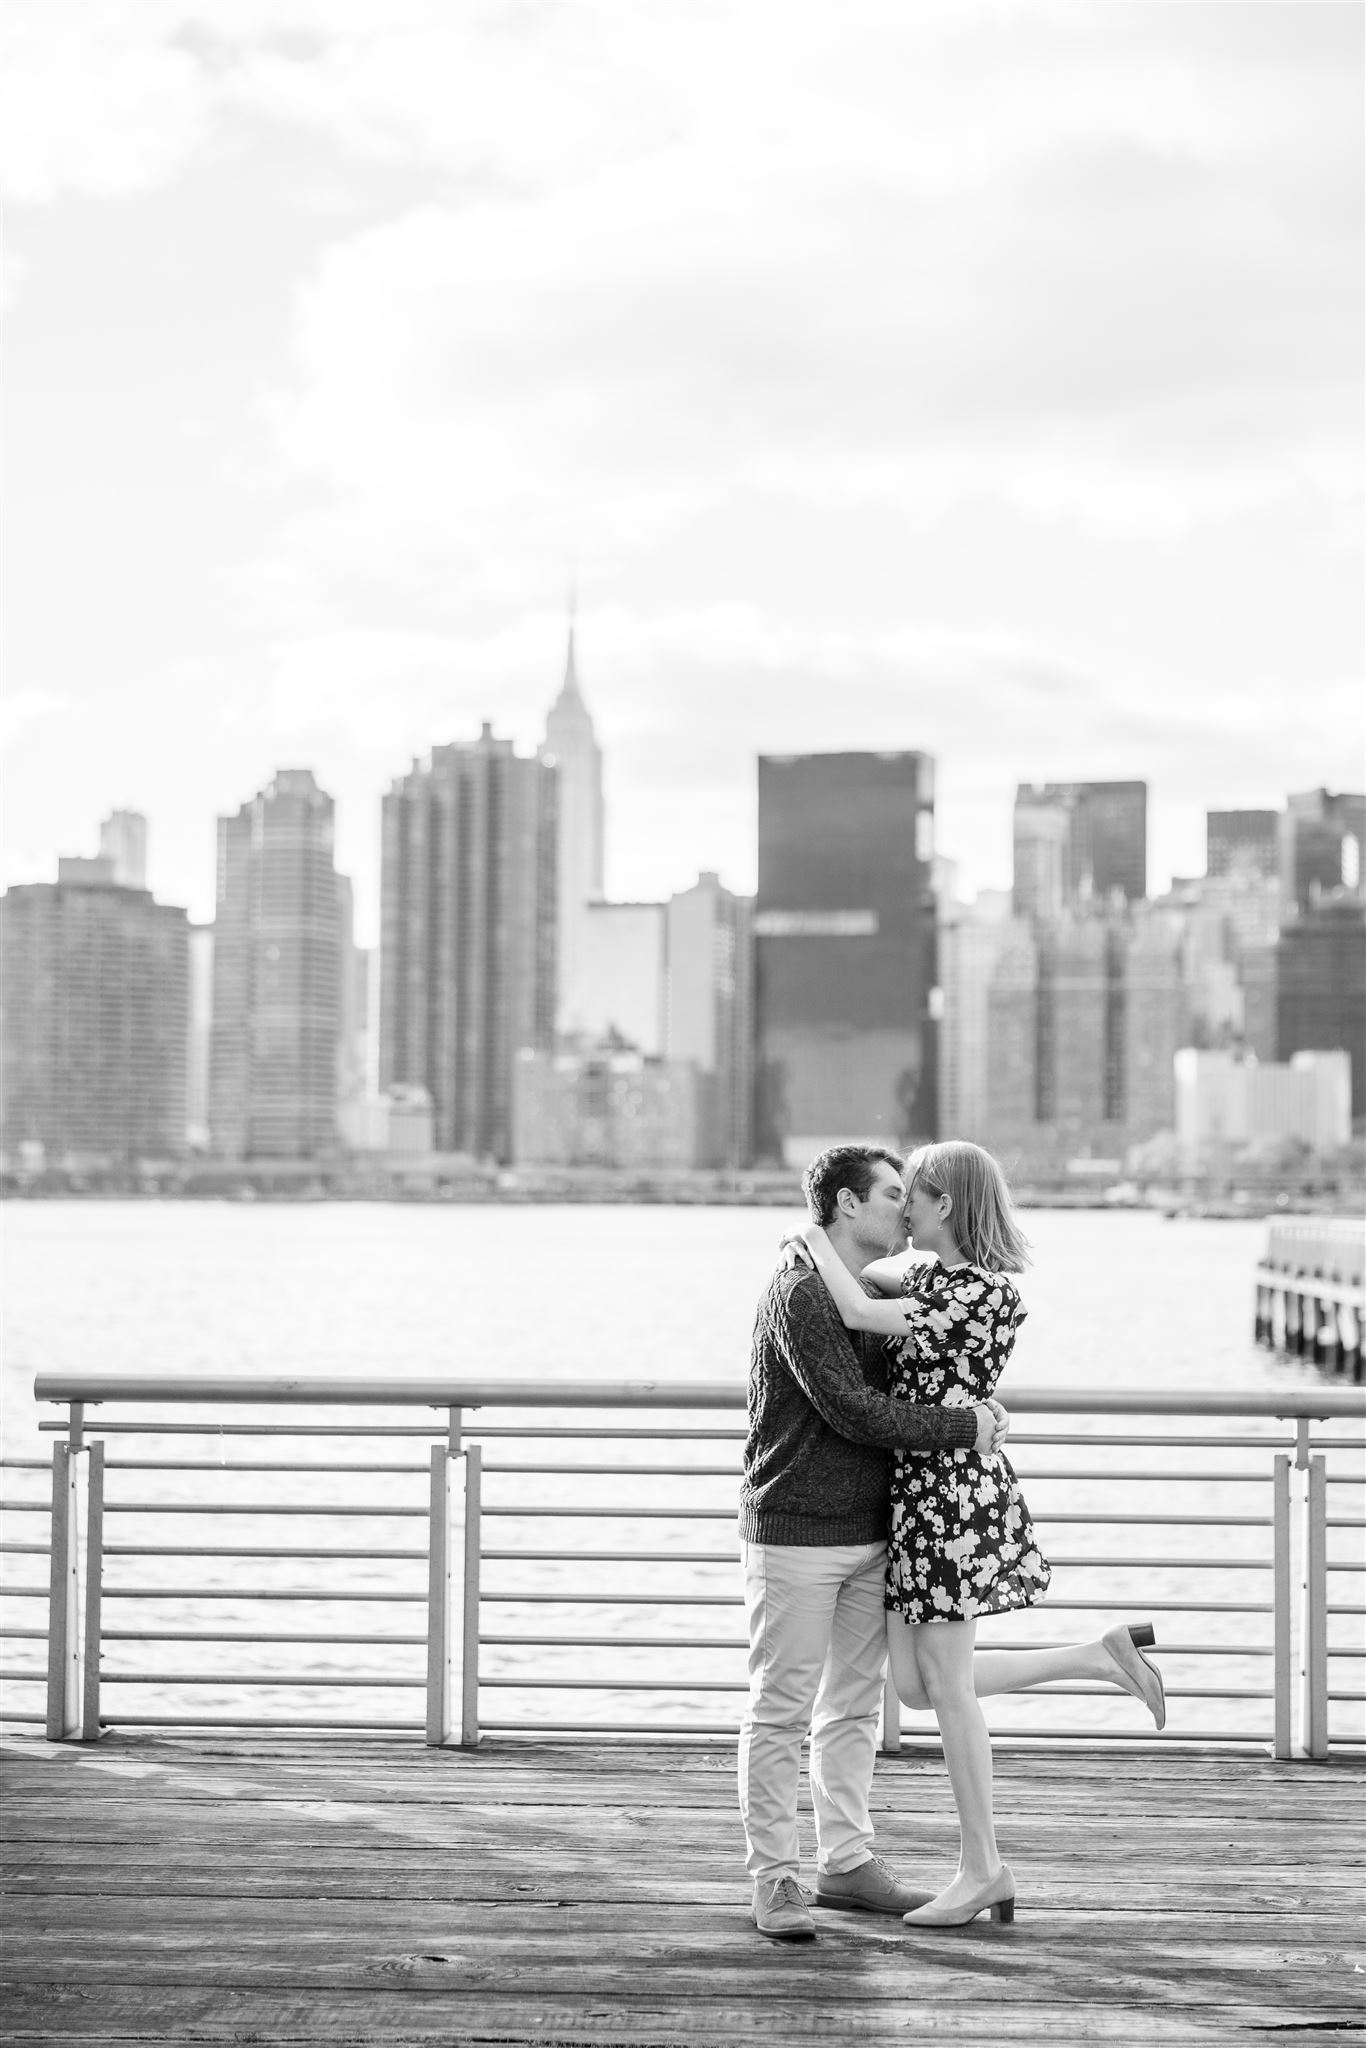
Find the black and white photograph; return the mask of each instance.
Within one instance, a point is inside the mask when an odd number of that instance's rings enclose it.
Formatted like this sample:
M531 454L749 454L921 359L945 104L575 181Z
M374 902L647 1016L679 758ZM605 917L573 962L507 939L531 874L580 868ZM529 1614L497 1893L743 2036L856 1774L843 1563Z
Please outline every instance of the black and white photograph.
M3 676L0 692L0 2019L9 2047L706 2048L1248 2042L1366 2025L1366 0L9 0L0 30Z

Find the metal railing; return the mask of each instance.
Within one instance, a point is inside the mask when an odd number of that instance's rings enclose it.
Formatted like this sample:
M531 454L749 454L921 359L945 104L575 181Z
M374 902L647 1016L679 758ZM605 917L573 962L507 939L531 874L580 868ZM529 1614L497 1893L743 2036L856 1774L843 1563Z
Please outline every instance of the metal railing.
M746 1688L743 1632L723 1633L709 1615L739 1608L735 1506L744 1387L731 1384L533 1383L439 1379L187 1378L61 1373L38 1376L37 1399L67 1404L50 1465L50 1497L6 1500L5 1514L50 1519L51 1541L4 1541L5 1552L48 1561L47 1585L13 1585L7 1595L49 1615L0 1632L47 1645L46 1664L1 1673L7 1685L43 1690L46 1704L3 1716L42 1722L51 1740L92 1740L111 1724L421 1730L430 1744L475 1744L483 1733L707 1735L733 1732ZM1363 1397L1342 1387L1266 1395L1019 1390L1010 1449L1056 1572L1046 1607L1010 1617L997 1647L1036 1646L1055 1615L1160 1614L1173 1740L1257 1744L1284 1758L1361 1742L1363 1586L1360 1504ZM1073 1682L1009 1696L1021 1720L992 1727L998 1738L1153 1739L1094 1719L1109 1688ZM427 1420L318 1421L321 1409L436 1410ZM118 1414L128 1403L213 1411L189 1420ZM395 1692L413 1701L410 1719L379 1716L364 1701ZM195 1668L164 1668L149 1652L193 1644ZM362 1698L349 1717L319 1716L317 1696ZM888 1692L883 1745L900 1745L902 1713ZM336 1668L335 1652L375 1651L377 1668ZM242 1706L263 1694L293 1695L279 1716ZM286 1645L308 1668L279 1668L268 1660ZM381 1481L384 1497L357 1501L355 1482ZM13 1472L47 1471L46 1460L5 1460ZM1213 1726L1194 1716L1211 1700L1223 1707ZM588 1629L566 1633L568 1615L588 1610ZM255 1456L284 1439L294 1456ZM425 1461L395 1455L421 1440ZM584 1719L585 1699L614 1712ZM332 1541L307 1540L313 1519Z

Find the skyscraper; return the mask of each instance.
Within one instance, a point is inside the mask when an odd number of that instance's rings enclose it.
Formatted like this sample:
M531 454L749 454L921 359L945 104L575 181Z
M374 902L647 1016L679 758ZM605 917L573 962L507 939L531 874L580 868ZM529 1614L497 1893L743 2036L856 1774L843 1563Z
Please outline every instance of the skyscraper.
M1144 899L1147 887L1146 860L1147 783L1141 781L1021 784L1016 796L1014 905L1019 914L1045 916L1090 900L1106 900L1117 890L1129 901Z
M1362 886L1362 852L1366 839L1366 794L1333 793L1322 788L1288 797L1286 810L1279 818L1279 861L1283 915L1309 909L1316 896L1345 886L1354 889Z
M341 897L333 859L334 805L307 769L283 770L234 816L219 818L210 1065L211 1147L223 1158L323 1158L336 1149Z
M141 813L116 809L100 825L100 856L113 862L114 880L121 886L143 889L146 885L147 822Z
M186 1151L189 984L189 925L185 909L156 903L148 891L119 884L112 859L60 860L57 882L15 886L0 898L0 984L4 998L2 1048L4 1146L12 1158L30 1148L46 1164L88 1168L179 1156Z
M565 673L561 690L547 717L543 752L558 768L557 885L557 1022L562 1030L583 1028L583 1008L587 997L584 929L588 905L601 900L604 892L605 817L602 780L602 756L577 677L574 622L571 615Z
M1275 877L1278 865L1278 813L1273 810L1235 810L1207 812L1207 875L1212 878L1238 873Z
M1175 1120L1174 1062L1177 1049L1189 1043L1181 919L1172 912L1140 912L1123 951L1123 1099L1121 1109L1127 1140L1131 1145L1173 1128Z
M671 1063L690 1063L699 1075L696 1163L707 1168L747 1165L752 1149L752 1005L750 982L752 902L725 889L714 872L703 872L694 887L674 895L667 906L667 971L666 1048Z
M395 782L383 802L379 1087L425 1086L433 1102L435 1147L503 1161L513 1156L511 1085L514 1056L521 1047L546 1048L553 1041L556 987L558 765L548 757L522 758L486 724L478 741L440 746Z
M1303 1051L1344 1050L1350 1058L1352 1115L1359 1118L1366 1107L1366 913L1361 894L1340 893L1336 899L1322 900L1285 926L1275 950L1276 1053L1282 1063Z
M974 903L941 902L938 946L940 983L943 993L943 1015L939 1035L939 1130L943 1136L989 1143L988 1073L993 1057L990 1004L993 976L1013 933L1009 896L1000 891L982 892Z
M937 1085L930 1002L935 980L935 913L931 882L934 786L932 759L921 752L760 757L758 764L758 890L755 909L755 1156L799 1165L830 1141L874 1139L897 1146L934 1135Z

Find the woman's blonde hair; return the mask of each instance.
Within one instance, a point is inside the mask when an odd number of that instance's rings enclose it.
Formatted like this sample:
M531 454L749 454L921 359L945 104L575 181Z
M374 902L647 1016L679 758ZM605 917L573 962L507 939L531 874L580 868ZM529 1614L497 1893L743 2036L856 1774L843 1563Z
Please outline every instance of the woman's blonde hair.
M960 1250L971 1263L993 1271L1020 1272L1030 1263L1028 1242L1017 1224L1005 1178L997 1161L981 1147L966 1141L946 1141L922 1146L910 1158L906 1171L908 1195L918 1183L936 1196L948 1196L951 1205L948 1222Z

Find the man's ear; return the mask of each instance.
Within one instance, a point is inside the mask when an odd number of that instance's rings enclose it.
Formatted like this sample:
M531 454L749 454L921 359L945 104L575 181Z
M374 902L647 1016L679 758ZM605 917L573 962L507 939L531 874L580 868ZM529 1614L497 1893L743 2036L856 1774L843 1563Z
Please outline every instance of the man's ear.
M837 1208L845 1215L851 1215L855 1213L857 1205L857 1199L853 1191L845 1186L837 1190L836 1201Z

